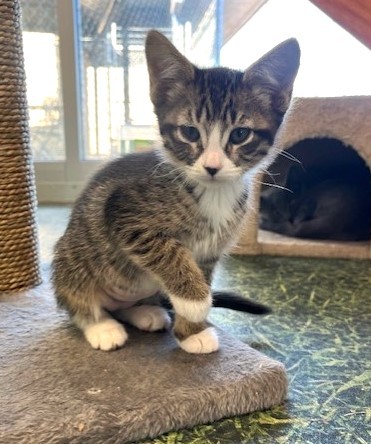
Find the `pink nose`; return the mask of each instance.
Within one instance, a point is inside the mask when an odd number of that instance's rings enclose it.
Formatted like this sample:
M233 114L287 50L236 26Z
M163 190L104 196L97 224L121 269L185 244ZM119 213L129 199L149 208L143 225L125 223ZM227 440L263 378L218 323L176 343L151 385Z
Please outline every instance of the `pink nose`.
M210 150L210 151L206 150L205 155L204 153L203 165L205 169L209 172L209 168L211 170L215 170L213 174L209 173L212 175L215 175L217 171L221 169L222 167L222 154L216 151L214 151Z

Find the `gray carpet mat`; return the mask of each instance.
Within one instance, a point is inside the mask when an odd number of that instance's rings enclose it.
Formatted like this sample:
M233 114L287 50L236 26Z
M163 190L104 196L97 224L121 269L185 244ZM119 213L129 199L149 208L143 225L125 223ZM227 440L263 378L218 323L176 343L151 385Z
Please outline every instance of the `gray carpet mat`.
M0 295L0 442L5 444L20 443L123 443L157 436L165 432L212 422L222 418L268 408L283 402L287 392L286 374L282 364L269 358L223 332L219 331L221 350L209 355L189 355L179 349L170 333L143 333L130 328L130 339L123 349L112 352L94 351L70 323L65 313L57 309L49 285L44 285L21 295Z

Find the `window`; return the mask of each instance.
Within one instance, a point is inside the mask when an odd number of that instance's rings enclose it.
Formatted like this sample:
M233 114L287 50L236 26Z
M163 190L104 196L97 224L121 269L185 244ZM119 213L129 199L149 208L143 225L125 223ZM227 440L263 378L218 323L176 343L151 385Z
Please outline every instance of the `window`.
M371 94L369 76L371 61L369 50L330 19L308 0L255 0L250 2L237 0L21 0L23 12L24 48L30 118L31 140L35 161L37 189L39 202L72 202L76 197L92 173L109 158L133 151L148 149L158 137L148 90L148 80L144 54L144 40L148 29L157 28L168 36L181 51L195 63L204 66L223 65L243 69L272 47L289 36L297 37L302 47L302 64L295 86L294 94L304 96L362 94Z
M47 2L42 2L35 0L23 0L22 5L23 15L23 45L27 85L27 91L29 110L29 119L34 157L36 161L63 161L65 157L63 107L61 89L59 47L59 35L56 17L57 13L56 0L51 0Z
M70 202L74 200L88 178L106 159L133 151L147 149L157 138L156 122L149 96L149 84L144 53L144 41L148 29L156 28L172 39L175 45L195 62L209 66L216 65L219 59L221 0L22 0L24 39L32 145L35 161L37 189L39 202Z

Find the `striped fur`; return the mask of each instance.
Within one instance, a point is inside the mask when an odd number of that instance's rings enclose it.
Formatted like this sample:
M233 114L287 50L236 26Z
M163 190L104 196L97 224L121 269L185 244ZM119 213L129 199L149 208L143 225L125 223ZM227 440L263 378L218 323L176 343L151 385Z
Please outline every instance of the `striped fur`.
M169 319L165 309L153 306L156 293L166 294L175 309L174 333L180 344L187 352L204 353L215 351L218 347L215 331L208 326L206 318L212 302L210 285L215 264L235 240L245 213L250 175L267 166L275 158L270 148L289 102L293 83L299 63L299 50L296 41L290 40L278 46L245 72L239 72L223 68L199 69L186 60L165 37L156 31L150 31L146 44L146 53L150 77L151 95L163 140L163 150L128 155L107 164L89 183L75 205L66 231L56 245L53 266L53 280L59 304L67 309L93 347L108 350L122 346L128 338L121 320L150 331L168 327ZM138 303L145 308L136 310Z

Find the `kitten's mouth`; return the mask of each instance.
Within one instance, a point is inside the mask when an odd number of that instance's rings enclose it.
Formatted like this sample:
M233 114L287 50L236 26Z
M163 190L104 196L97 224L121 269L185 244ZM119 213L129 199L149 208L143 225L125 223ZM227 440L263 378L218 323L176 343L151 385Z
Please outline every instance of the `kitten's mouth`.
M204 185L211 186L216 186L237 181L241 178L243 174L239 171L227 172L222 169L212 174L205 169L205 171L196 170L191 168L187 168L186 171L187 176L193 181Z
M198 181L204 184L211 185L219 185L221 184L235 181L238 178L235 176L229 176L219 175L221 176L216 175L211 177L211 176L202 175L202 176L197 177L197 181Z

